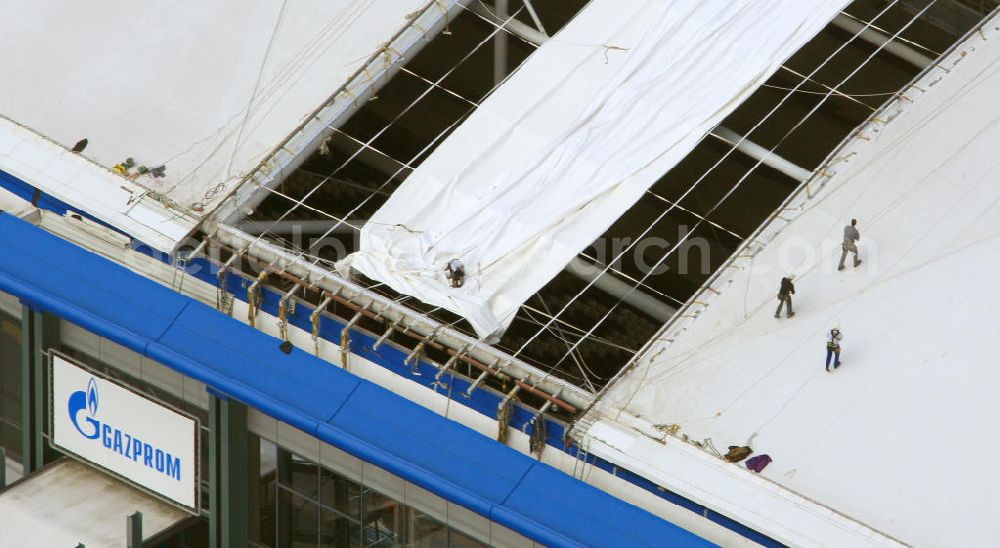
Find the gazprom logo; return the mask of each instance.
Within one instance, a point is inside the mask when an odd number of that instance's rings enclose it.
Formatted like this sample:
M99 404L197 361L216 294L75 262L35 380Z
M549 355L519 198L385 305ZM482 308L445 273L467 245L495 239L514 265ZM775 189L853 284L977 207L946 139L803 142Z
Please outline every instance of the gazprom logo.
M181 480L181 460L168 452L110 423L101 421L97 417L99 409L99 398L96 380L91 376L85 390L72 392L68 400L69 417L76 430L86 439L100 441L104 448L153 470L179 481Z
M87 439L97 439L100 433L100 423L94 419L98 410L98 393L95 379L91 377L88 383L87 390L74 392L71 395L68 403L70 419L77 431ZM85 426L81 426L79 420L80 412L84 410L88 411L85 420Z

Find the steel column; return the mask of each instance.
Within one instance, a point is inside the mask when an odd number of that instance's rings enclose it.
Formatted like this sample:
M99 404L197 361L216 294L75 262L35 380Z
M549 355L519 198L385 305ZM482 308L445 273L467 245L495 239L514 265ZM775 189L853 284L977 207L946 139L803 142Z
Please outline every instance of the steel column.
M501 31L496 33L494 40L494 84L499 85L506 78L508 71L508 36L506 32ZM495 0L494 4L496 17L502 21L508 19L508 0Z
M35 311L25 305L22 308L22 460L25 476L40 469L46 462L46 455L44 435L46 428L46 352L49 348L57 345L59 338L59 319L49 314Z
M210 398L209 420L210 424L210 547L215 548L230 548L247 546L248 537L248 455L247 408L240 402L212 394Z
M134 514L127 516L127 548L143 548L142 518L142 513L137 510Z

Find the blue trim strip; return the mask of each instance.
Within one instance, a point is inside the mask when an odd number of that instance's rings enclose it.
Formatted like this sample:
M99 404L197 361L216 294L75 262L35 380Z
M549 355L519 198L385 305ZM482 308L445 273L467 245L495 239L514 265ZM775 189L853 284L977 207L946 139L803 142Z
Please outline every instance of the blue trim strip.
M30 203L34 200L35 193L39 192L40 198L36 206L63 215L68 211L73 211L80 214L85 215L84 213L71 207L70 205L47 194L41 192L35 187L27 183L5 171L0 170L0 187L1 187Z
M470 408L485 416L494 419L503 396L490 388L478 387L469 398L464 395L473 381L452 371L442 377L442 383L435 384L434 378L438 371L436 366L424 360L412 365L404 364L407 354L386 341L375 351L376 337L352 327L350 351L400 376L447 397L450 384L453 401ZM769 548L781 548L783 544L739 522L726 517L705 506L658 485L639 475L593 455L588 455L586 462L663 499L700 515L744 537ZM566 423L552 419L546 419L546 444L575 457L579 454L576 444L566 449L564 442ZM216 287L219 285L218 268L206 259L194 259L188 263L187 274ZM516 403L510 421L510 427L529 434L533 427L531 422L535 415L531 409ZM320 325L320 335L324 340L339 342L341 332L347 323L322 315ZM300 304L293 313L287 313L288 323L308 332L312 331L311 316L314 309ZM229 271L227 275L227 291L237 299L247 303L246 278ZM265 287L261 294L261 309L273 316L277 316L281 294ZM169 255L155 252L146 247L136 249L169 265Z
M278 349L277 340L184 296L7 214L0 215L0 290L14 294L34 308L50 312L157 361L345 451L533 539L551 546L615 545L620 546L702 546L710 544L695 535L435 413L297 349L287 356Z
M77 214L121 234L131 237L130 235L82 210L74 207L33 186L5 171L0 168L0 188L3 188L30 203L34 203L35 194L38 193L39 199L36 206L41 209L51 211L60 215L65 215L70 212Z
M377 352L374 348L376 338L353 328L351 340L351 351L403 377L444 395L449 395L446 385L433 383L438 368L423 360L413 367L404 364L405 354L390 344L382 345ZM682 496L662 488L638 475L618 467L607 461L591 456L588 462L664 499L704 516L745 537L765 546L780 548L782 544L740 523L723 516ZM447 373L452 394L460 394L453 400L493 419L502 396L489 389L479 388L469 397L463 396L472 382L468 378ZM125 234L91 215L41 191L38 207L63 215L74 212L120 233ZM0 169L0 186L29 202L33 200L37 188ZM576 447L565 448L563 440L566 425L562 422L546 419L547 444L576 457ZM190 262L187 269L189 274L216 287L219 283L217 272L208 260L197 259ZM527 432L532 428L531 424L534 414L522 405L515 405L510 421L511 427ZM324 316L320 323L320 336L326 340L337 341L346 323ZM311 331L311 308L299 306L295 313L287 315L289 323L307 331ZM244 279L230 272L226 283L230 293L244 302L248 300L242 283ZM133 249L170 265L170 256L133 239ZM263 310L275 316L281 295L266 288L263 292Z

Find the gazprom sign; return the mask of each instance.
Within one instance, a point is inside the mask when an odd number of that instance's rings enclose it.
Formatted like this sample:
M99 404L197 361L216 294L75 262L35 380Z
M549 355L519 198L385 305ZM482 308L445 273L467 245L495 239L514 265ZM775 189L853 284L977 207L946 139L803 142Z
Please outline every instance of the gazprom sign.
M197 447L198 425L195 420L139 395L70 362L60 355L53 353L51 376L51 437L53 445L193 511L197 511L198 488Z

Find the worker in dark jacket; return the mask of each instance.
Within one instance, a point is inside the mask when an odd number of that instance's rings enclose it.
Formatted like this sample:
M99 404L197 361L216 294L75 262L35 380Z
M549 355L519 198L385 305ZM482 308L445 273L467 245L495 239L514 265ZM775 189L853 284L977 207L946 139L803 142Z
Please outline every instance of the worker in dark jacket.
M779 318L783 304L786 306L786 318L792 318L795 314L792 309L792 300L791 296L796 292L790 275L782 278L780 285L778 296L779 303L775 313L775 318Z
M857 222L856 218L852 220L850 225L845 226L844 231L842 247L842 253L839 264L838 270L842 270L846 267L844 265L848 252L853 253L854 257L854 268L858 267L862 262L858 256L858 251L856 243L860 240L860 234L856 228Z
M464 265L457 259L453 259L446 265L445 272L446 277L450 282L451 287L455 288L459 288L464 285L465 275Z

